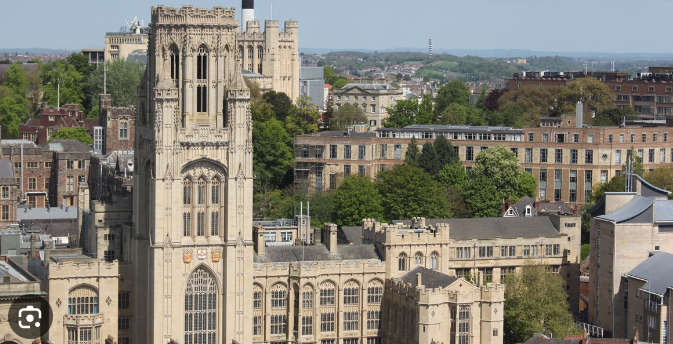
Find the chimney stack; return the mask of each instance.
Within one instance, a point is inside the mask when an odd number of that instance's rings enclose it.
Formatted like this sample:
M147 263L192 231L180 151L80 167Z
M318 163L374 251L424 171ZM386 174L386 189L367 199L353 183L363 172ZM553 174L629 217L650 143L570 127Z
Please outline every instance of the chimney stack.
M323 235L323 242L326 246L330 254L337 253L337 225L332 223L327 223L324 228Z
M264 235L265 237L265 231L263 226L254 226L253 229L253 240L254 248L258 255L264 255L265 253L265 240Z
M241 32L245 32L247 29L247 23L254 20L254 0L242 0L242 9L241 24L240 22L241 28Z
M576 105L576 128L583 128L584 124L584 120L583 115L584 117L584 112L583 103L579 100Z

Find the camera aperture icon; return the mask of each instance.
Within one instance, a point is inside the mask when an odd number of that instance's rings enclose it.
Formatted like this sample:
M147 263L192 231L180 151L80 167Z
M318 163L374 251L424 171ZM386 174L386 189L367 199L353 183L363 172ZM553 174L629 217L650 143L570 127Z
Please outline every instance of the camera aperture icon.
M46 299L40 295L24 295L14 300L10 308L8 319L12 330L17 336L28 339L33 339L42 337L47 333L52 323L52 311Z

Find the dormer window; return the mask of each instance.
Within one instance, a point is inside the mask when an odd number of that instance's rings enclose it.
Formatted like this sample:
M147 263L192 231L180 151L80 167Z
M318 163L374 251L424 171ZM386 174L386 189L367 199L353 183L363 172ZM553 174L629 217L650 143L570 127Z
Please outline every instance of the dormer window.
M514 215L513 209L510 207L507 212L508 215Z
M530 206L526 206L525 215L527 217L531 217L532 215L532 207Z

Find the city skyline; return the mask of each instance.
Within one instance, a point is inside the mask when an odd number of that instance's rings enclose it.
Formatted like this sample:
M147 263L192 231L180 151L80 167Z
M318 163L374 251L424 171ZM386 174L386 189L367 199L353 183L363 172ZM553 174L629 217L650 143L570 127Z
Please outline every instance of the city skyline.
M614 1L601 0L588 3L572 0L561 2L518 0L505 3L489 0L477 2L452 3L427 0L419 1L410 6L398 1L323 1L322 6L312 6L298 0L278 2L258 0L255 4L255 17L261 21L272 18L279 20L297 20L301 24L300 49L360 49L378 50L427 47L429 37L433 37L436 52L445 49L495 49L561 52L648 53L673 53L673 49L658 43L667 41L670 34L666 28L667 19L673 11L673 0L649 0L637 2L624 0ZM34 9L52 7L53 3L41 0L29 3L17 2L4 4L8 13L33 13L31 22L36 25L27 25L16 16L10 16L0 24L0 29L10 33L20 27L22 34L4 37L0 47L16 49L40 48L74 50L104 47L104 33L117 31L136 16L147 24L150 16L150 7L159 4L152 1L81 2L74 0L66 0L48 11L34 11ZM664 35L642 35L642 30L617 30L638 16L647 19L647 32L660 32ZM206 1L190 3L196 7L210 8L214 6L235 7L240 18L240 0L222 2ZM167 6L180 7L190 2L169 0L160 2ZM69 19L73 14L81 18L76 20ZM639 45L627 45L636 41ZM104 18L96 17L103 12Z

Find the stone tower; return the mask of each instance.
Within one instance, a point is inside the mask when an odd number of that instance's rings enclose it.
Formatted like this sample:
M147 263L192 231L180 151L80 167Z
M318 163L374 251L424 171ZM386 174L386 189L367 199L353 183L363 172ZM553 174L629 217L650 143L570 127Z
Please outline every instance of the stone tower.
M238 22L233 9L218 7L204 9L186 6L179 9L161 6L152 8L146 75L138 91L139 95L135 137L135 164L139 167L134 178L134 225L131 246L133 290L135 343L212 343L251 342L252 320L249 306L252 302L252 154L250 104L250 94L241 75L237 49Z

